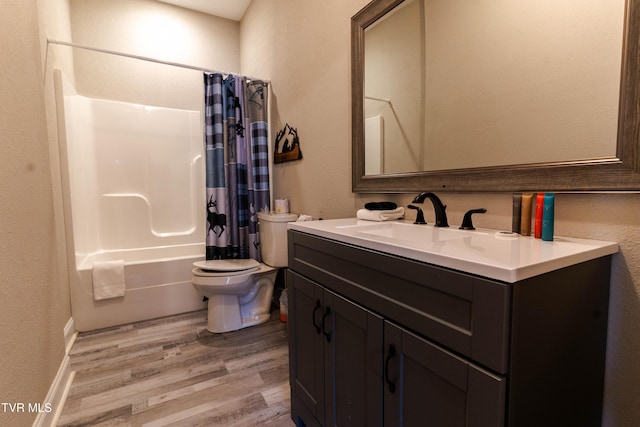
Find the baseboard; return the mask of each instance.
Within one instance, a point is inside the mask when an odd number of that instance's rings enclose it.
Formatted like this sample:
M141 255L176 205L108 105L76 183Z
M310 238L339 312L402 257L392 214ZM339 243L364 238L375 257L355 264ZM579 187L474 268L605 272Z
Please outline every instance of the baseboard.
M77 337L78 333L76 330L74 321L72 316L65 326L64 331L65 348L66 350L65 354L68 356Z
M75 373L71 368L69 354L76 340L78 333L75 329L73 318L70 318L64 329L65 355L46 397L41 407L41 410L33 423L32 427L50 427L56 425L63 407Z
M45 399L42 408L31 427L50 427L56 425L63 407L75 373L76 372L71 370L69 355L65 355L61 365Z

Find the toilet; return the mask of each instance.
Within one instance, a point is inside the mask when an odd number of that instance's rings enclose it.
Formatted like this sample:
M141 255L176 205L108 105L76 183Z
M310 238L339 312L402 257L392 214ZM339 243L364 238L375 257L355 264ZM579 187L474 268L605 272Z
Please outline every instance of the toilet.
M195 262L192 272L192 283L199 293L208 298L207 330L214 333L228 332L263 323L269 320L274 284L278 269L288 265L287 242L287 223L297 220L298 215L288 213L258 212L260 239L260 247L263 263L250 259L238 259L212 260Z

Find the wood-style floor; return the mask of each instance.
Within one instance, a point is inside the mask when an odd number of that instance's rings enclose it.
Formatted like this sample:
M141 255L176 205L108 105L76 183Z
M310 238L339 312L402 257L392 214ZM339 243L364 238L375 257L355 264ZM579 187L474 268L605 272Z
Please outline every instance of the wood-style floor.
M267 323L238 331L214 335L206 330L206 310L79 334L70 355L72 368L76 373L57 426L243 426L291 427L288 376L288 354L286 325L279 322L279 315L275 311Z

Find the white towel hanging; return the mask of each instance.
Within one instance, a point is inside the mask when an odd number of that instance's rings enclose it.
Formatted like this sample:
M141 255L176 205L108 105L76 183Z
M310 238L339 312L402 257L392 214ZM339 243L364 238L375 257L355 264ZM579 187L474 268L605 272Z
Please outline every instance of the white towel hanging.
M94 301L125 296L125 290L124 260L114 260L116 261L94 262L93 267L93 281Z

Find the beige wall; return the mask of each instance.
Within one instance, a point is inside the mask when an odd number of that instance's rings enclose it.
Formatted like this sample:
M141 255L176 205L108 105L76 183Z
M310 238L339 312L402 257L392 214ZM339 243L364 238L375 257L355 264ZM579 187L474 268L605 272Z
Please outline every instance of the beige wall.
M378 115L383 116L383 171L372 173L398 173L425 170L425 134L424 83L426 79L423 54L424 50L424 5L422 1L413 1L399 9L394 9L392 16L367 29L365 33L364 51L365 61L364 91L365 97L372 97L389 100L390 103L364 98L364 119ZM365 131L367 147L371 141Z
M70 0L73 43L197 67L230 72L240 73L239 36L239 23L151 0ZM200 110L202 103L202 75L201 71L73 48L76 82L76 88L80 94L91 97L173 108ZM69 47L55 46L56 51L70 51Z
M14 403L43 402L64 355L63 329L70 316L68 288L61 279L63 275L57 255L59 247L56 237L56 221L49 154L43 69L44 47L39 32L39 13L36 0L20 1L2 1L0 57L2 65L0 121L1 158L0 177L0 259L2 273L0 277L0 349L0 401ZM0 408L0 425L27 426L32 424L36 413L9 414ZM42 30L46 34L44 23Z
M50 75L43 76L44 36L65 38L65 1L3 0L0 53L3 77L0 81L3 102L0 108L1 161L0 174L0 256L3 272L0 278L0 330L2 338L0 354L0 401L5 402L37 402L43 400L64 355L63 327L70 316L66 277L64 262L57 255L65 250L60 233L59 202L55 168L51 169L47 139L55 136L51 116ZM279 165L274 169L275 197L289 197L293 211L326 218L349 217L367 201L388 199L403 204L410 203L412 195L355 195L351 193L350 96L350 66L349 19L369 0L258 0L252 5L240 30L242 40L241 71L246 74L266 77L272 80L274 131L288 122L299 130L304 160ZM620 241L621 253L614 257L605 399L605 427L635 427L640 416L637 403L640 398L640 238L640 196L636 194L557 195L557 234ZM485 206L490 212L476 219L478 227L510 228L510 194L443 194L451 224L459 224L465 210ZM10 415L2 413L0 408L0 425L30 426L36 414ZM427 220L433 222L433 212L426 207ZM57 58L64 63L63 55L49 53ZM38 34L38 13L42 18Z
M351 191L350 176L351 167L350 150L350 17L367 4L367 0L296 1L290 0L262 0L252 3L241 24L241 64L243 73L270 78L272 82L273 102L272 126L275 132L287 123L297 128L304 159L294 162L274 166L274 197L289 198L292 211L326 218L352 216L361 203Z
M427 82L425 170L434 170L497 165L536 163L613 156L615 152L622 39L622 27L624 20L624 0L585 0L578 2L528 2L524 12L522 2L505 2L501 0L486 0L472 6L467 1L426 2L426 56ZM436 151L439 156L429 156Z
M288 122L298 129L304 160L275 166L275 196L289 198L292 211L326 218L351 217L368 200L393 200L406 206L414 195L355 195L351 193L350 56L349 30L350 17L366 4L367 0L330 0L321 2L293 0L260 0L252 4L241 25L243 72L270 77L277 102L274 118L274 128ZM556 234L616 241L620 242L621 252L614 257L612 279L604 415L606 427L635 427L640 417L640 319L640 200L639 194L563 194L557 196ZM442 198L447 205L450 224L460 224L465 210L484 206L490 211L475 220L478 226L510 230L511 218L511 196L507 194L461 194L441 193ZM434 215L430 207L426 206L426 219L433 223ZM414 219L414 212L406 215Z

